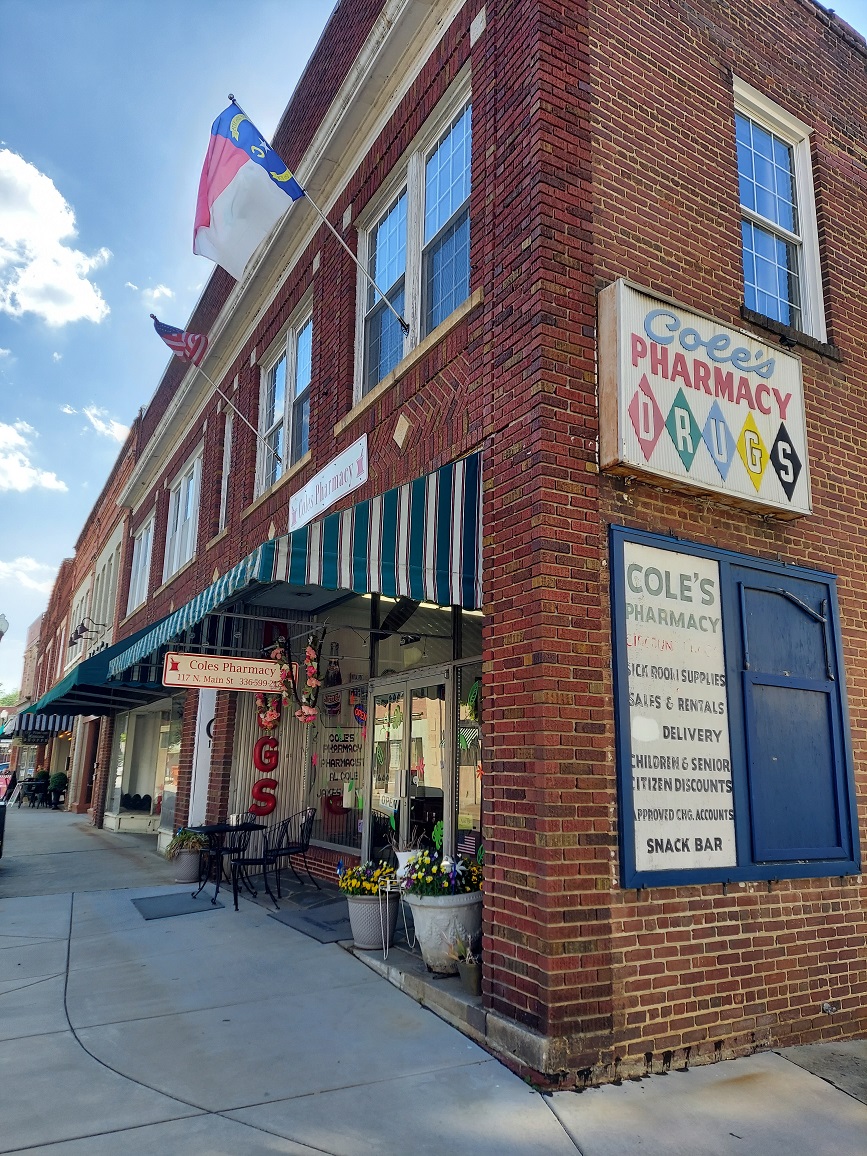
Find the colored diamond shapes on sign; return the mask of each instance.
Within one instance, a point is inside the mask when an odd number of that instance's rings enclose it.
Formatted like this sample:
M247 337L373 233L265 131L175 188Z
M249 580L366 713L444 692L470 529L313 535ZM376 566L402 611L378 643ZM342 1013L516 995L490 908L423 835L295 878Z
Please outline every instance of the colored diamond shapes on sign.
M689 471L702 439L701 431L681 389L679 389L668 415L665 424L675 448L686 470Z
M752 414L750 412L741 431L737 444L738 453L748 473L756 491L760 489L761 482L769 460L767 449L758 431Z
M649 461L655 447L664 427L663 415L649 384L646 373L643 375L628 407L628 413L645 459Z
M802 468L802 464L786 428L782 422L770 453L770 460L787 497L791 502Z
M702 436L711 457L724 482L725 481L735 456L736 446L734 437L718 403L715 401L707 417Z

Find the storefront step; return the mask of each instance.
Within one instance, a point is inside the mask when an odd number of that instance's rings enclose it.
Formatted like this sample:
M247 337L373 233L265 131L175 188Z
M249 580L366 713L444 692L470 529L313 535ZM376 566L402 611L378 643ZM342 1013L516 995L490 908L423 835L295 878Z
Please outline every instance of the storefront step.
M420 956L400 947L391 947L386 960L378 951L367 951L354 948L351 942L342 945L364 963L408 995L481 1045L486 1045L486 1026L487 1014L480 997L473 997L464 991L459 976L436 977L428 971Z

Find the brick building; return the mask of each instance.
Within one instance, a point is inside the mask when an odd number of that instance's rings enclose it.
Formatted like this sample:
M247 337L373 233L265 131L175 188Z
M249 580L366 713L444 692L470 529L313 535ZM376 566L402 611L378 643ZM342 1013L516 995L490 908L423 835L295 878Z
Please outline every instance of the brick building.
M405 836L442 820L447 851L485 849L484 996L489 1044L510 1062L555 1080L603 1077L864 1031L865 926L859 844L865 801L860 477L863 409L866 42L813 0L627 2L343 0L336 8L272 142L334 228L326 230L307 201L297 201L237 282L217 267L187 328L210 336L204 371L172 360L136 432L134 459L110 499L125 511L115 639L71 688L48 690L36 710L87 711L101 718L92 809L121 829L159 829L161 846L177 823L218 817L267 799L276 817L313 804L317 868L382 851L392 819ZM161 686L165 651L255 658L284 636L296 657L321 632L326 680L315 725L303 726L284 710L270 767L256 766L257 710L251 693ZM408 325L407 335L334 236L352 249Z

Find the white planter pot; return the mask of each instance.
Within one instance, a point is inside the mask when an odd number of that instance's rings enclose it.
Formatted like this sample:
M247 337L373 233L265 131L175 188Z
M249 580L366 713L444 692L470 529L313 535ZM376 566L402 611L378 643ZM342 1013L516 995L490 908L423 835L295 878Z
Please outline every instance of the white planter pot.
M395 851L394 853L398 861L398 866L396 872L397 877L401 879L405 877L409 865L420 853L418 849L413 849L406 851Z
M173 860L175 870L174 881L178 883L189 883L198 882L200 866L200 851L181 850Z
M457 961L449 955L449 947L460 939L474 951L478 950L481 940L482 892L440 896L423 896L405 893L405 900L411 907L417 940L428 969L439 974L457 974Z
M395 891L378 896L347 896L350 923L355 947L366 950L380 949L384 950L392 945L395 931L400 899L399 893Z

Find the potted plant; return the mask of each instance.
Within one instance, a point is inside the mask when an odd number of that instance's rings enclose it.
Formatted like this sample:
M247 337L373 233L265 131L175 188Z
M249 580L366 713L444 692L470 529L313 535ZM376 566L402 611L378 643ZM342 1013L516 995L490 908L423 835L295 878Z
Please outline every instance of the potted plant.
M397 861L397 876L400 880L405 877L409 864L421 851L421 844L422 834L419 828L413 828L410 838L406 840L401 840L394 833L390 839L390 845Z
M56 809L59 805L61 796L64 794L68 787L68 776L63 772L56 772L49 777L48 788L51 806Z
M355 946L365 950L390 947L393 941L401 892L390 888L390 882L396 879L394 868L386 864L367 862L343 869L339 876L339 889L347 898L350 922Z
M208 848L208 841L206 836L186 828L180 828L167 845L165 851L165 858L176 861L175 876L175 882L182 883L198 882L200 871L200 853Z
M465 859L457 861L425 849L409 865L402 883L404 897L412 910L416 936L426 965L431 972L448 975L458 972L457 961L450 953L451 945L462 939L475 954L480 944L482 904L482 868L477 861Z
M468 994L476 997L481 994L481 961L479 955L473 951L467 942L459 938L455 942L449 945L449 956L456 961L462 985Z

